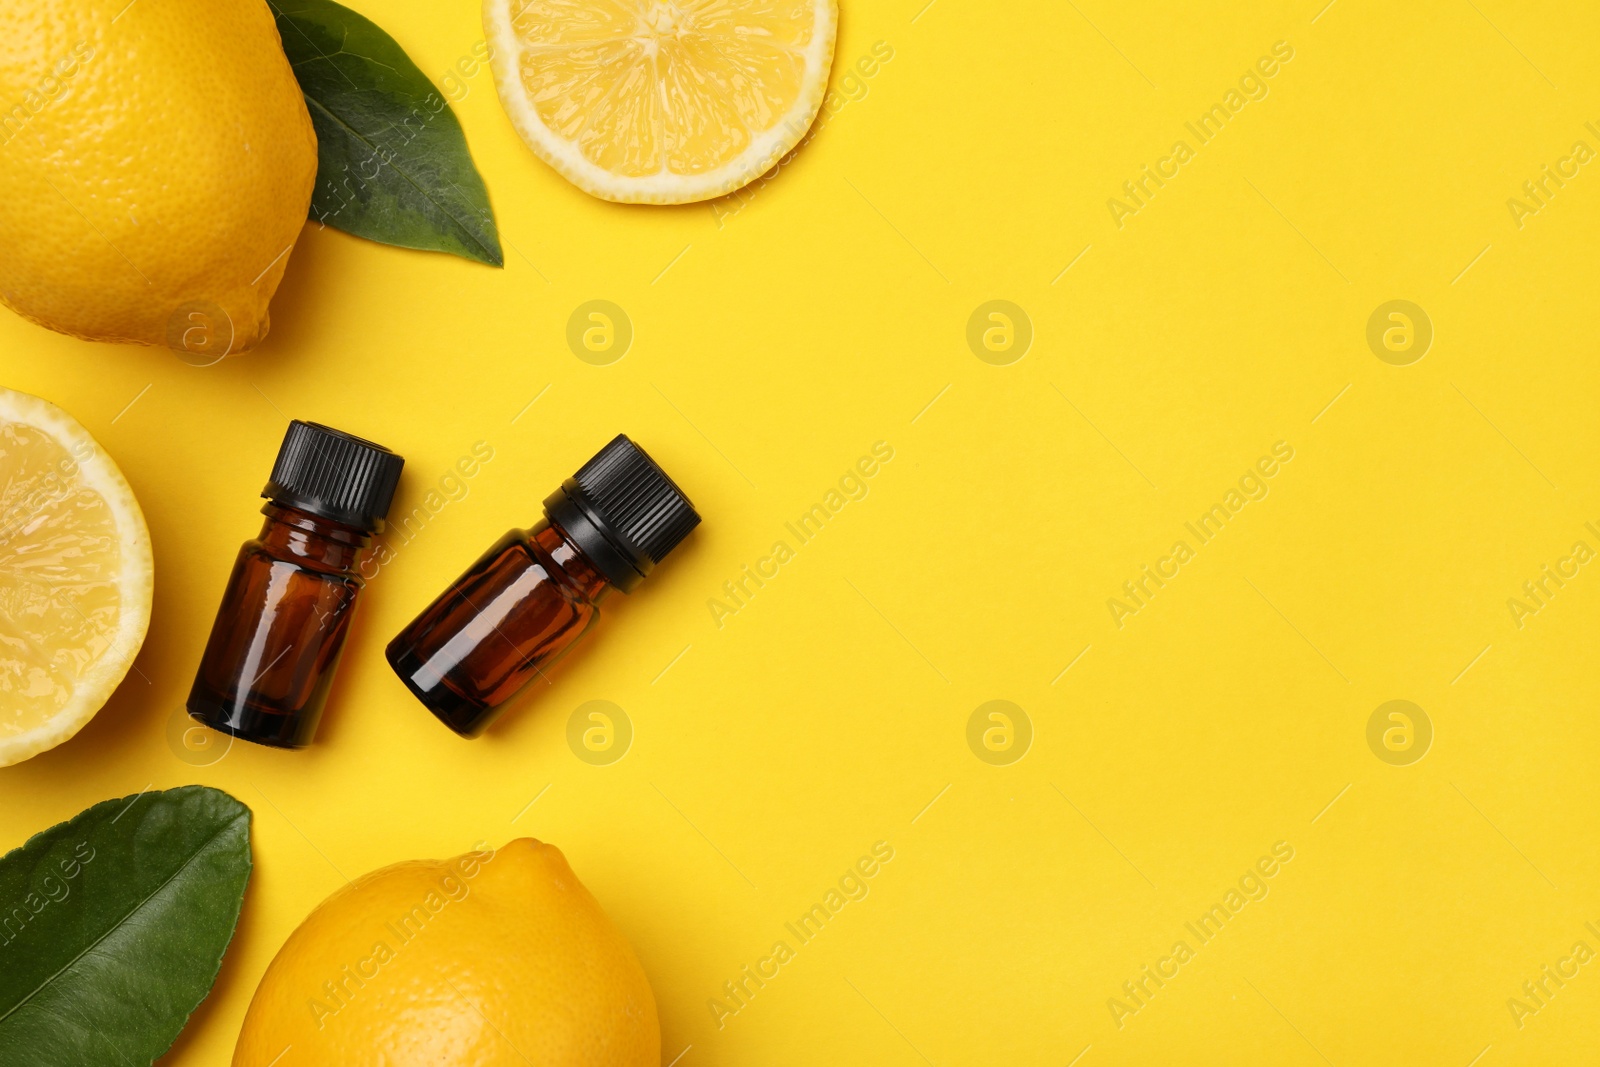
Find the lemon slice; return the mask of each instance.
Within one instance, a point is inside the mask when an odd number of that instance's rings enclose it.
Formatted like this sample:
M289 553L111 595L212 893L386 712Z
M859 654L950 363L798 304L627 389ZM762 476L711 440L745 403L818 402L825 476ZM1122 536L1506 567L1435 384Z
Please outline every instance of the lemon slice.
M500 99L521 136L535 153L583 191L618 202L670 204L705 200L735 191L766 172L797 144L813 121L825 95L837 29L837 0L484 0L484 20Z
M100 709L128 671L144 640L151 612L153 567L148 531L136 498L113 461L78 422L48 401L0 387L0 767L11 765L68 740Z

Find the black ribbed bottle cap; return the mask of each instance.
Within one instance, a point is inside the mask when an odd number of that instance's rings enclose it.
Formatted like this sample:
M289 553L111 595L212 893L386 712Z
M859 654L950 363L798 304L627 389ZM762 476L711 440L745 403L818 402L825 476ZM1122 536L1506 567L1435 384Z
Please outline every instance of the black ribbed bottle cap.
M298 508L322 517L375 532L382 530L404 462L402 457L384 447L323 425L294 420L288 428L269 480L261 495L280 505Z
M625 435L619 434L544 502L547 516L567 531L611 583L625 592L631 591L701 520L691 503L668 475L640 448Z

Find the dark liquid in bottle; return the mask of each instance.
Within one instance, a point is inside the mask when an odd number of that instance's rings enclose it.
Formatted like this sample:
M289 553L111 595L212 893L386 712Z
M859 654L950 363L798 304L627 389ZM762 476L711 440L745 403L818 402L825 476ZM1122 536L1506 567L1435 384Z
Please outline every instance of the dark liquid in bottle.
M284 747L304 747L314 736L352 617L355 599L364 584L355 568L372 539L367 532L296 509L268 503L263 510L268 517L260 536L241 547L187 704L191 716L213 728L258 743Z
M559 527L547 521L528 531L514 530L505 535L388 646L387 659L411 691L447 726L466 737L476 736L488 726L498 708L547 669L581 637L599 615L598 604L610 586Z

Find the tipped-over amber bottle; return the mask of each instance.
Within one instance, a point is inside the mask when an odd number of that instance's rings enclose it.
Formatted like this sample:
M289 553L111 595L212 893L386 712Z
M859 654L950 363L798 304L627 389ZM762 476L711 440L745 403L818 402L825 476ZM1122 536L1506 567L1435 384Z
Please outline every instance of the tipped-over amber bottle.
M619 435L544 502L545 519L530 530L510 530L387 646L387 660L414 695L446 725L466 738L480 734L519 690L545 671L583 635L596 619L600 602L613 588L627 594L701 521L688 498L648 455L624 435Z
M322 425L292 421L264 491L266 520L259 536L240 549L187 704L188 713L203 724L245 740L278 747L303 748L313 740L363 582L357 569L375 534L382 530L404 460L383 447Z

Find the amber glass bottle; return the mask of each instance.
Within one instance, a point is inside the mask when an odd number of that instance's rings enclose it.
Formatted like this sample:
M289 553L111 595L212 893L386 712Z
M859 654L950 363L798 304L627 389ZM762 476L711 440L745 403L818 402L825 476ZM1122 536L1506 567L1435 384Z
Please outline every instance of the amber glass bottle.
M259 536L241 547L186 706L192 718L246 741L296 749L312 743L363 582L357 569L375 533L381 531L404 460L383 447L318 424L295 421L290 425L263 496L269 500L262 510L267 517Z
M544 502L545 519L531 529L509 531L387 646L387 660L414 695L451 729L468 738L480 735L511 697L563 655L596 621L599 605L613 588L627 594L701 521L688 499L647 454L624 435L619 435Z

